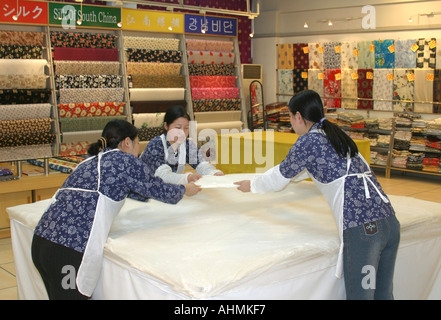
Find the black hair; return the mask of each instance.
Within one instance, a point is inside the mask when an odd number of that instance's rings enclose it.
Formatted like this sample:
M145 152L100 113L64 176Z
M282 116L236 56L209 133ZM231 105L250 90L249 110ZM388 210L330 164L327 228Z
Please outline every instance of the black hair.
M102 136L96 143L92 143L89 147L88 152L91 155L96 155L100 152L98 151L108 148L114 149L117 148L121 141L128 137L133 141L138 135L138 131L136 127L127 121L118 119L107 122L103 130Z
M179 105L176 105L169 107L166 112L164 117L164 121L167 125L168 126L174 122L177 118L183 117L189 120L190 122L190 117L189 115L183 106Z
M304 119L313 122L321 122L321 127L325 133L333 147L339 156L343 158L350 154L351 158L358 154L358 148L355 142L340 128L326 119L322 120L324 117L323 104L320 95L316 92L312 90L304 90L291 98L289 102L289 109L294 114L298 111Z

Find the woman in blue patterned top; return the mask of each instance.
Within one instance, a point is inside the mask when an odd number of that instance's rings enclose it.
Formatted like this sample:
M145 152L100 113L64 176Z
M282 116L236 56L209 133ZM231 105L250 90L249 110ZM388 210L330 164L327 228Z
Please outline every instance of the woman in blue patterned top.
M32 255L33 261L43 280L50 299L86 299L92 295L101 271L103 251L112 222L122 207L130 192L136 199L146 201L150 198L175 205L185 195L195 195L201 188L193 184L179 185L168 184L153 176L147 166L138 159L139 143L137 129L127 121L113 120L106 125L98 142L91 145L88 151L92 156L80 163L56 193L35 229L32 247Z
M299 137L284 160L278 165L252 180L237 181L238 189L244 192L262 193L281 190L293 179L300 180L306 177L310 177L323 194L331 208L338 227L341 244L337 265L336 276L340 278L344 274L347 299L393 299L393 276L400 235L400 227L392 206L366 161L359 152L355 142L336 125L328 121L324 116L323 106L320 96L312 90L306 90L291 98L289 104L291 124Z
M146 148L141 155L141 160L147 164L155 175L163 179L166 183L183 184L196 181L204 175L223 175L222 171L218 170L207 161L204 158L194 142L188 139L190 117L183 107L179 106L173 106L168 109L164 117L164 125L165 133L152 139L148 144ZM188 164L195 169L195 173L188 172L184 173L185 165Z

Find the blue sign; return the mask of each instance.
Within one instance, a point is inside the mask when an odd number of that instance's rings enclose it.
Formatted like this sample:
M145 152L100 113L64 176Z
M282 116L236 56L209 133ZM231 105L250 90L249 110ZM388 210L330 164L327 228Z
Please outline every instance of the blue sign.
M220 17L197 15L193 15L185 14L185 33L201 34L214 35L233 36L237 36L237 19Z

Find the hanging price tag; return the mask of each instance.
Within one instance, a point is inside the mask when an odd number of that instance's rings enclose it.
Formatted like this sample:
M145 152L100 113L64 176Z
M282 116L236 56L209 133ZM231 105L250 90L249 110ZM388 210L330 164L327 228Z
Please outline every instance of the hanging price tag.
M412 51L415 52L419 49L419 45L416 43L414 43L411 48Z
M392 73L388 73L390 74L387 74L387 78L389 81L393 81L394 79L394 75Z
M341 46L336 46L335 49L336 54L337 53L341 53Z
M302 48L304 53L304 54L308 54L309 52L309 47L307 46Z
M366 75L366 79L373 79L373 72L367 72Z
M388 47L388 50L391 52L389 53L394 53L395 51L395 47L396 46L392 45Z
M318 73L318 79L320 80L324 80L324 73Z
M436 40L431 40L429 43L429 48L432 49L436 48Z
M336 73L335 76L335 80L340 81L341 79L341 73Z
M415 80L415 75L413 73L409 73L408 75L407 73L407 78L409 82L411 82Z
M353 80L355 80L359 78L358 73L359 72L355 72L351 74Z
M355 49L353 50L354 56L358 57L358 52L359 54L358 49Z
M371 52L375 52L375 45L373 44L371 45L370 46L370 50Z
M321 46L319 47L318 48L318 52L320 53L324 53L324 48L325 47Z
M429 81L434 81L434 74L433 73L429 73L428 75L427 73L426 80Z

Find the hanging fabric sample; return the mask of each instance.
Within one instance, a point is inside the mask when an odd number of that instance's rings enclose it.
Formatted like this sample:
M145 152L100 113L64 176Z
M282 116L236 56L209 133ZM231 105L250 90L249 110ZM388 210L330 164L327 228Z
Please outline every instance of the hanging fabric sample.
M433 103L432 105L433 100L434 70L432 69L414 69L415 75L415 99L414 112L421 113L433 113ZM422 103L427 102L429 103Z
M341 43L341 68L344 69L358 69L358 53L357 42L355 41L345 41Z
M293 45L294 65L293 69L308 69L309 67L309 51L308 44L306 43L295 43Z
M375 68L394 68L395 62L395 53L394 40L388 39L386 40L376 40L374 41L375 51Z
M327 69L340 69L341 67L341 43L339 42L328 42L324 43L324 68Z
M394 95L393 99L397 100L394 104L394 111L413 111L414 91L414 85L415 75L413 69L394 69Z
M433 111L435 113L441 113L441 69L436 69L435 71L433 89L433 102L437 102L437 104L434 104Z
M309 69L308 72L308 89L316 91L322 98L324 95L324 70L316 69Z
M278 71L277 69L278 79L278 93L284 95L292 96L294 94L293 79L293 70L291 69L279 69Z
M429 68L434 69L436 66L436 40L435 38L431 38L423 39L425 38L420 38L419 40L418 38L418 43L419 47L417 51L417 58L416 67L419 68Z
M359 101L358 102L358 109L373 109L373 103L372 99L373 95L373 69L359 69L358 72L357 88Z
M358 45L358 68L363 69L371 69L375 68L375 46L373 41L359 41L357 45Z
M324 97L325 95L324 102L325 106L329 108L341 108L341 69L326 69L324 75Z
M357 81L358 75L357 70L351 69L342 69L341 77L341 96L342 98L341 107L345 109L357 109L358 102L357 101Z
M294 67L293 44L279 44L277 45L278 53L278 69L293 69Z
M296 94L300 92L308 89L308 70L306 69L294 69L293 72L293 88L294 94Z
M374 110L391 111L393 110L393 105L391 100L393 99L393 80L394 76L393 69L373 69L374 78L373 83L373 88ZM379 101L381 100L389 100L387 101Z
M308 55L309 61L309 69L320 69L320 70L324 69L324 44L322 43L309 43L308 45L309 57Z
M395 48L395 68L416 68L416 58L418 47L416 39L412 39L408 40L394 40Z

